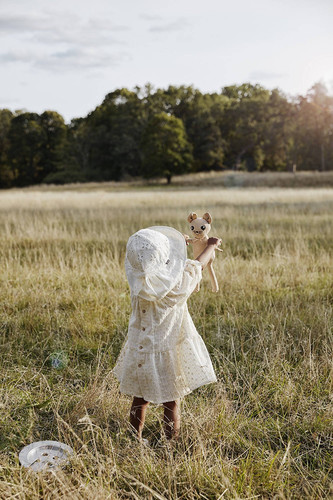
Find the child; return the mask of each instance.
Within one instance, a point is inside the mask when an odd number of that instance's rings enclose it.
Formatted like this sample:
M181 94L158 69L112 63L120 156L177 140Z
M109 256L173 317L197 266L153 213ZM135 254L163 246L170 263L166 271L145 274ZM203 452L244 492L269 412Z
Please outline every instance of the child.
M215 249L222 241L217 238L209 238L207 247L197 260L191 260L186 258L186 244L183 235L173 228L164 226L156 226L140 230L129 238L126 249L125 268L131 292L132 313L129 323L128 336L115 365L113 372L120 382L120 391L134 397L130 413L130 422L136 432L137 438L141 440L148 402L164 405L164 430L167 438L178 438L180 426L180 399L202 385L217 381L206 346L196 329L187 308L187 300L202 277L202 270L213 257Z

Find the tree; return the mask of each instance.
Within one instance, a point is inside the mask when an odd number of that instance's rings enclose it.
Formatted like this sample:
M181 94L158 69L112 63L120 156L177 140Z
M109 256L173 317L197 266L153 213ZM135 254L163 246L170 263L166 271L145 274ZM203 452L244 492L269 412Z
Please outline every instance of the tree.
M56 170L46 176L42 181L46 183L61 184L77 182L86 182L89 178L89 143L90 135L88 132L85 119L81 118L73 119L67 127L66 138L63 148L62 160L58 165Z
M47 178L47 176L56 172L61 165L64 159L64 153L67 135L67 129L63 117L55 111L46 111L40 115L40 123L43 133L43 140L41 146L40 155L41 153L40 162L41 166L39 178L43 181Z
M10 128L8 134L9 143L8 156L8 162L13 172L15 181L15 185L22 186L40 182L41 180L41 153L44 136L39 117L37 113L24 112L12 119Z
M0 187L21 186L43 182L56 183L119 180L139 176L146 178L164 176L170 184L173 175L191 171L219 170L225 167L252 170L292 170L296 164L300 169L333 169L333 98L322 83L316 83L305 96L288 98L276 89L271 91L258 84L245 83L222 88L220 93L204 94L191 86L170 86L165 89L155 89L149 84L129 90L124 87L107 94L102 104L85 117L73 120L67 127L61 115L53 111L46 111L41 114L18 111L0 110Z
M226 98L215 94L208 94L204 95L198 92L195 96L184 118L184 123L189 140L193 146L194 171L220 170L223 166L224 155L226 143L222 135L220 125L223 115Z
M226 159L226 164L236 169L245 168L249 170L261 169L264 165L265 159L265 152L264 148L268 123L271 92L257 84L253 85L247 83L240 86L233 86L222 88L222 95L227 96L229 100L224 113L221 131L227 142Z
M224 153L225 142L222 137L219 125L219 119L227 98L216 94L203 94L198 90L191 86L179 86L181 87L170 86L166 89L158 89L154 92L152 86L148 84L143 91L143 99L147 110L147 114L150 118L156 114L163 112L181 119L184 125L188 139L192 146L193 156L193 169L197 171L216 169L222 168Z
M294 136L294 151L296 162L304 168L308 169L325 171L329 165L333 163L333 97L329 96L326 87L320 83L316 83L309 91L305 97L299 96L296 102L297 115Z
M64 149L66 138L66 126L62 117L57 113L53 111L45 111L41 116L36 113L24 112L14 117L11 121L8 137L9 144L7 158L8 156L8 163L12 171L15 185L22 186L41 183L46 177L56 171L63 161Z
M165 177L170 185L172 176L186 172L190 167L193 161L191 147L187 139L185 129L183 123L180 119L163 112L153 116L148 123L143 135L141 144L142 158L142 173L145 178L161 177Z
M13 174L10 167L8 163L8 153L9 143L8 134L10 129L11 121L14 115L10 110L6 109L2 109L0 112L0 188L8 187L11 185L13 178Z
M89 148L89 168L92 175L100 180L119 180L127 175L135 176L139 175L141 166L140 151L140 143L142 131L145 121L144 108L137 93L123 88L107 95L102 104L93 111L86 119L86 124Z
M295 121L296 111L294 103L288 101L286 97L275 88L270 94L265 113L265 119L266 123L263 129L263 142L261 147L264 157L263 168L269 170L292 170L295 162L293 150L294 144L293 139L293 135L295 128Z

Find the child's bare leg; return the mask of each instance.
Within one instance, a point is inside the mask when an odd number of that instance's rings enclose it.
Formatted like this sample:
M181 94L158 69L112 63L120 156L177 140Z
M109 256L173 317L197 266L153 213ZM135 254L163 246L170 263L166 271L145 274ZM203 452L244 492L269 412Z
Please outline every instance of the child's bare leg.
M142 437L142 432L144 425L147 407L148 407L149 403L142 398L134 397L133 400L130 412L130 422L137 432L137 436L140 440Z
M163 403L164 409L164 428L165 434L167 439L178 438L180 429L180 401L178 398L176 401L172 401Z

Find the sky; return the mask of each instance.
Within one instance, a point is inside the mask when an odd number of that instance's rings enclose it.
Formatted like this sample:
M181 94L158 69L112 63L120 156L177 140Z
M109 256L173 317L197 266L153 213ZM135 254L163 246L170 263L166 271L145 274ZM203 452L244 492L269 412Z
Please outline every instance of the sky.
M278 88L287 95L305 95L313 84L320 81L333 93L333 0L108 0L0 0L0 108L21 109L40 113L46 110L56 110L69 122L72 118L85 116L103 101L106 94L120 87L132 88L150 83L157 88L165 88L171 85L192 85L203 92L218 92L225 86L247 82L260 84L269 89Z

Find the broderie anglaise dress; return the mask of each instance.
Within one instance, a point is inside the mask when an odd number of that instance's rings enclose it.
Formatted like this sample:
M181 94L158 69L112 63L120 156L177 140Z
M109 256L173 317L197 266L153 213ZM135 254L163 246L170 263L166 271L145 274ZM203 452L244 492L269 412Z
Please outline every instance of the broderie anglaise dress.
M191 392L197 387L217 381L209 354L203 340L197 331L188 310L187 300L202 277L202 270L200 262L193 260L187 259L181 280L175 288L160 300L152 301L145 300L139 297L132 297L132 313L129 324L128 336L115 365L113 372L120 382L120 391L126 394L143 398L147 401L158 404L174 400L182 397Z

